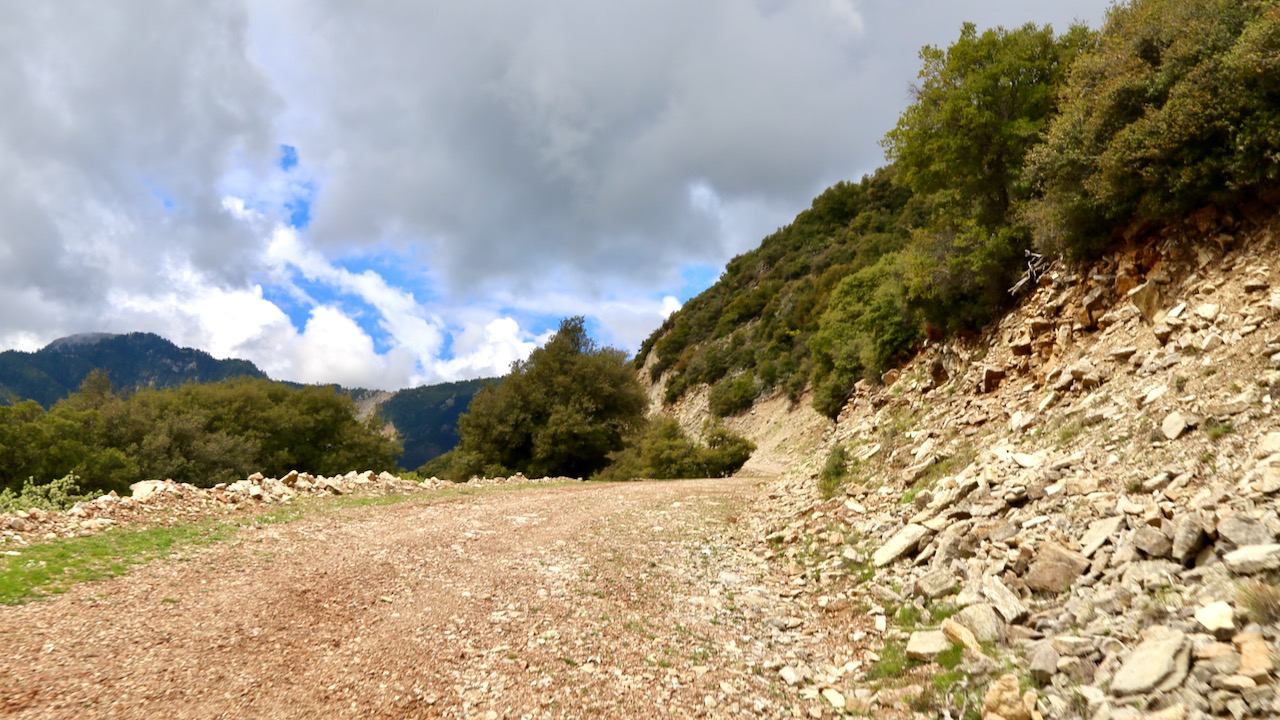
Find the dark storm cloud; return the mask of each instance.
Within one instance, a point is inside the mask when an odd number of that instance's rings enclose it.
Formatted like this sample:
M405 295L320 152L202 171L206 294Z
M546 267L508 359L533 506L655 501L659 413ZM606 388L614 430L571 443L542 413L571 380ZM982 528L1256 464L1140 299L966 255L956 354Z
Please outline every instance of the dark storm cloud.
M1061 27L1077 14L1097 21L1105 2L1047 3L784 1L681 0L525 2L480 0L464 3L385 2L377 4L283 2L274 6L272 37L291 36L275 64L301 80L285 89L293 105L310 107L314 114L292 117L303 154L322 163L326 176L315 207L314 238L331 244L391 237L430 243L453 286L537 284L555 268L566 269L582 285L669 277L680 262L719 261L750 246L801 208L825 184L872 170L883 160L876 142L904 105L921 43L949 43L966 18L988 25L1051 20ZM711 216L691 205L689 191L695 184L771 220L748 237L728 236Z

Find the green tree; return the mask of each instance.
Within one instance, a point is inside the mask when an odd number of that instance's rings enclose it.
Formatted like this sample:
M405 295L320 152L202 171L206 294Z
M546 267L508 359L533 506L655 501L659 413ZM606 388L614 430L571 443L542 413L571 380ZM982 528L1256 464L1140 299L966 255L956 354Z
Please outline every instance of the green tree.
M453 454L450 472L454 479L464 479L472 474L506 474L519 470L530 476L557 476L588 477L608 464L608 454L623 448L624 438L640 424L647 398L621 350L597 346L586 331L584 317L563 319L555 335L525 361L514 363L511 372L501 381L478 392L459 421L460 442Z
M596 477L603 480L672 479L728 476L739 470L755 450L754 444L719 424L709 425L704 428L704 442L700 443L689 437L676 420L668 417L660 417L646 423L630 440L625 449L612 455L612 463Z
M1018 210L1030 195L1022 170L1027 153L1043 138L1056 107L1057 90L1072 63L1092 41L1093 34L1081 25L1057 38L1050 28L1029 24L1015 30L998 28L979 33L974 25L966 22L957 41L944 51L931 45L921 49L920 85L914 89L914 100L884 139L887 157L898 167L903 182L930 206L931 220L914 233L906 252L906 293L926 321L950 330L983 324L1008 299L1005 290L1020 267L1023 251L1030 246L1030 232L1017 221Z
M1137 0L1112 7L1096 47L1079 60L1062 92L1063 105L1044 142L1029 158L1027 176L1042 193L1026 213L1041 248L1073 257L1090 257L1108 245L1115 231L1135 222L1170 219L1209 203L1232 204L1280 180L1280 6L1272 0Z

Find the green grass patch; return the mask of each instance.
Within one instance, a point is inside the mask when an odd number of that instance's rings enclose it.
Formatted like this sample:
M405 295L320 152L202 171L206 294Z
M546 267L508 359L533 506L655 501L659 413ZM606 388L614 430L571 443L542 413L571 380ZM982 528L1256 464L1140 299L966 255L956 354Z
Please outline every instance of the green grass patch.
M866 671L866 679L873 681L900 677L909 668L920 663L909 659L906 655L905 645L897 642L886 643L879 653L880 659L873 663Z
M195 524L134 530L113 530L90 536L61 539L33 545L18 550L18 555L4 556L0 568L0 603L11 605L64 593L75 584L114 577L126 573L130 568L168 555L178 548L210 544L231 537L237 528L229 523L204 522Z

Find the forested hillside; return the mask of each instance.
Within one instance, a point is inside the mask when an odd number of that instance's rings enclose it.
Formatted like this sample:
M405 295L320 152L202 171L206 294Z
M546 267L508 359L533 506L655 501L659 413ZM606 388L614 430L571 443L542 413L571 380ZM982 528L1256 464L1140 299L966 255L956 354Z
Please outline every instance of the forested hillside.
M453 449L458 443L457 421L460 415L465 412L473 396L490 381L479 379L399 390L379 406L378 411L383 419L395 427L403 444L403 453L399 461L400 467L413 469Z
M148 333L111 334L95 333L62 338L35 352L7 351L0 353L0 404L15 404L23 400L33 400L47 408L75 391L93 369L104 371L116 388L126 389L174 387L186 383L212 383L236 377L266 378L266 374L249 361L237 359L216 359L204 351L180 347L157 335Z
M1028 267L1028 252L1086 262L1119 240L1140 241L1155 229L1208 205L1242 211L1274 199L1280 156L1280 12L1275 2L1226 0L1139 0L1112 8L1103 29L1026 27L980 31L967 24L950 48L924 47L914 101L883 140L888 163L872 175L830 187L789 225L763 240L759 248L733 259L718 283L689 302L645 342L635 362L655 380L666 377L666 402L673 402L696 384L710 384L711 411L722 417L743 411L761 394L780 387L796 400L811 386L815 408L832 417L841 410L856 380L878 376L925 342L980 329L1016 300L1010 289Z

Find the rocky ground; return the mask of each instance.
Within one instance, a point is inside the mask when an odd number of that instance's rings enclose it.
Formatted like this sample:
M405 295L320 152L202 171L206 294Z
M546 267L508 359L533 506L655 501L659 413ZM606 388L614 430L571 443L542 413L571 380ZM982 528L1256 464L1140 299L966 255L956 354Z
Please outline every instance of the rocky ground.
M852 478L827 501L812 496L823 453L797 460L786 495L794 516L769 536L795 575L819 581L860 574L866 580L832 596L875 619L880 655L904 654L942 679L951 692L916 698L927 716L959 715L963 709L988 719L1279 717L1274 658L1280 629L1280 426L1273 407L1280 384L1280 298L1274 228L1209 214L1079 273L1051 267L1019 310L979 339L930 349L877 384L865 383L823 440L826 448L848 448ZM867 680L870 688L891 687L893 679ZM959 690L958 676L981 691Z
M406 502L312 515L291 523L246 529L231 543L194 549L112 580L79 585L59 598L0 610L0 714L16 717L390 717L519 718L626 717L824 717L869 708L877 701L861 682L872 618L854 618L808 599L813 590L805 579L776 573L765 558L753 505L767 492L759 479L565 485Z

